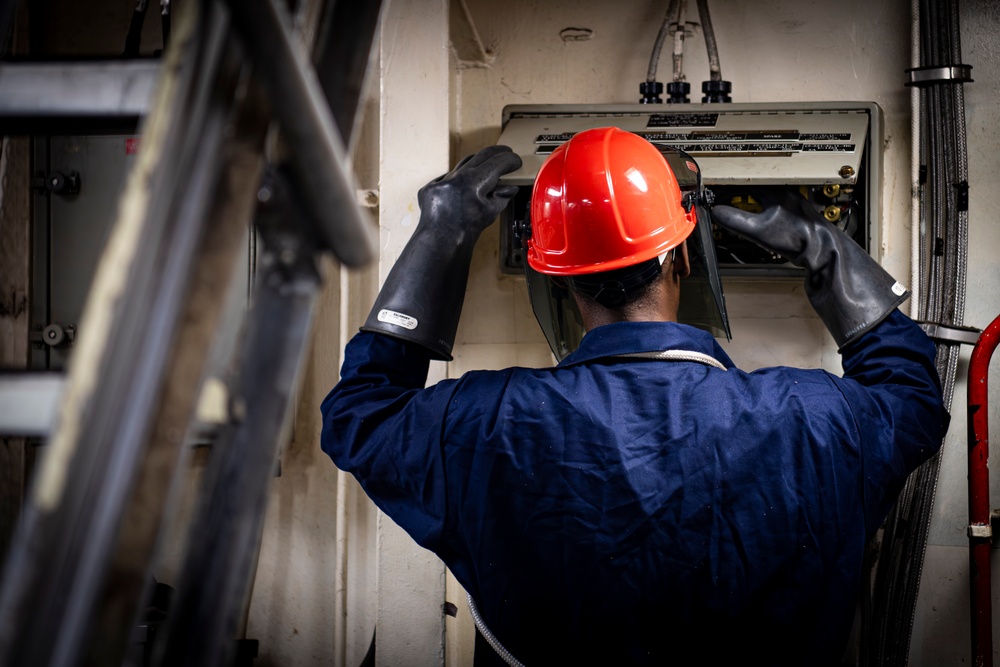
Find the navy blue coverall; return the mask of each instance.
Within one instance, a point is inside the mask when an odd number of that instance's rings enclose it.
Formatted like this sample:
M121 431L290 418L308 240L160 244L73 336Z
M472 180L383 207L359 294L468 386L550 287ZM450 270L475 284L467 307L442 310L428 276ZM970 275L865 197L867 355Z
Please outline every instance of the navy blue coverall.
M838 663L851 630L865 545L884 519L909 473L938 450L948 422L934 365L935 346L912 321L897 311L843 351L843 379L824 371L776 367L748 373L738 370L709 334L677 323L618 323L597 327L585 336L580 348L556 367L474 372L424 388L430 358L421 346L380 334L358 333L347 346L341 380L324 401L322 447L339 468L354 474L373 501L422 545L439 555L475 600L488 626L511 653L526 665L585 664L714 664L724 661L805 665ZM696 363L615 358L622 353L673 349L707 353L722 362L728 371ZM496 655L477 646L476 665L497 663Z

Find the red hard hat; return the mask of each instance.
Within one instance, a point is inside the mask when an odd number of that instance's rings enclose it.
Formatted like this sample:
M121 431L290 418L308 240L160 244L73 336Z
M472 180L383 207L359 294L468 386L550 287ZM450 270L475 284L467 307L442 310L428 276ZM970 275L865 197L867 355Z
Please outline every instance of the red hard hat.
M696 219L695 210L685 211L676 177L658 149L638 135L612 126L581 131L556 149L543 164L536 177L530 207L531 232L527 242L527 259L531 268L541 273L553 275L578 275L624 268L663 254L682 243L694 230Z

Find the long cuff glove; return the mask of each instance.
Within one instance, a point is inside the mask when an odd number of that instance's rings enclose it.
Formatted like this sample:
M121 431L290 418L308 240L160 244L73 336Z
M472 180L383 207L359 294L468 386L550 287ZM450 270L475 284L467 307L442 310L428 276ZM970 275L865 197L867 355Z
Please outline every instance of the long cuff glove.
M521 159L506 146L490 146L463 160L451 172L428 183L417 193L421 214L419 223L390 272L361 331L381 333L417 343L427 348L435 359L450 360L464 297L474 246L482 232L488 227L517 191L517 186L498 186L499 177L521 167Z
M715 219L723 227L781 255L796 265L806 269L806 292L811 303L832 335L839 348L843 348L879 323L908 297L908 291L882 268L868 253L839 229L828 222L800 196L789 194L779 204L770 206L761 213L755 214L727 206L715 206L712 211Z

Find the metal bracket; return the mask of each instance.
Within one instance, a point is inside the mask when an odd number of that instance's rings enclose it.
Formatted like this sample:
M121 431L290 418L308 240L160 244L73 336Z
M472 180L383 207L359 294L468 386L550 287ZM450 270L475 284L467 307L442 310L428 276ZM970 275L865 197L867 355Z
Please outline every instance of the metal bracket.
M72 345L75 339L76 333L76 326L71 324L64 327L56 323L51 323L42 328L38 328L30 333L29 339L39 350L43 344L52 347L59 347Z
M992 539L992 526L987 524L970 524L967 530L967 534L970 539Z
M0 114L6 130L31 131L40 126L47 127L56 121L64 122L74 120L84 123L99 123L102 118L133 122L148 112L160 67L159 62L137 61L120 61L72 62L33 62L0 64Z
M526 213L524 220L515 220L513 224L513 231L515 239L519 240L524 244L527 240L531 238L531 226Z
M912 68L906 70L910 79L904 84L908 86L924 87L941 83L966 83L973 82L971 75L972 66L960 64L956 65L939 67L939 66Z
M67 174L57 171L53 171L45 175L39 175L32 179L32 186L35 191L40 194L50 193L60 195L72 195L80 193L81 180L79 172L75 171L71 171Z
M956 189L957 200L956 205L958 211L968 211L969 207L969 185L967 181L962 181L953 184Z
M982 331L976 328L920 321L918 324L923 331L933 340L947 343L975 345L977 342Z
M686 212L690 213L691 209L699 204L710 208L715 204L715 194L710 190L704 189L699 192L692 191L688 192L683 195L681 203Z
M66 382L63 374L20 372L0 375L0 435L13 435L39 437L48 437L52 430Z

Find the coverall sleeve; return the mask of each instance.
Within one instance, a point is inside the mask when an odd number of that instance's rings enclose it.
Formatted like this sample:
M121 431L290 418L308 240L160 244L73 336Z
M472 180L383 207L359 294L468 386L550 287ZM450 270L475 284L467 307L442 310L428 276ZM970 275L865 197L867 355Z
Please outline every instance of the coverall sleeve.
M908 474L937 452L947 430L950 418L943 403L940 381L935 365L936 347L914 322L897 310L877 327L843 350L844 381L841 388L852 407L863 444L864 501L868 528L871 532L884 520Z
M339 468L354 475L377 506L388 514L421 545L432 550L439 544L446 519L446 485L441 438L444 420L454 381L444 381L424 389L430 358L421 346L380 334L359 332L346 346L340 381L322 402L323 427L320 445Z

